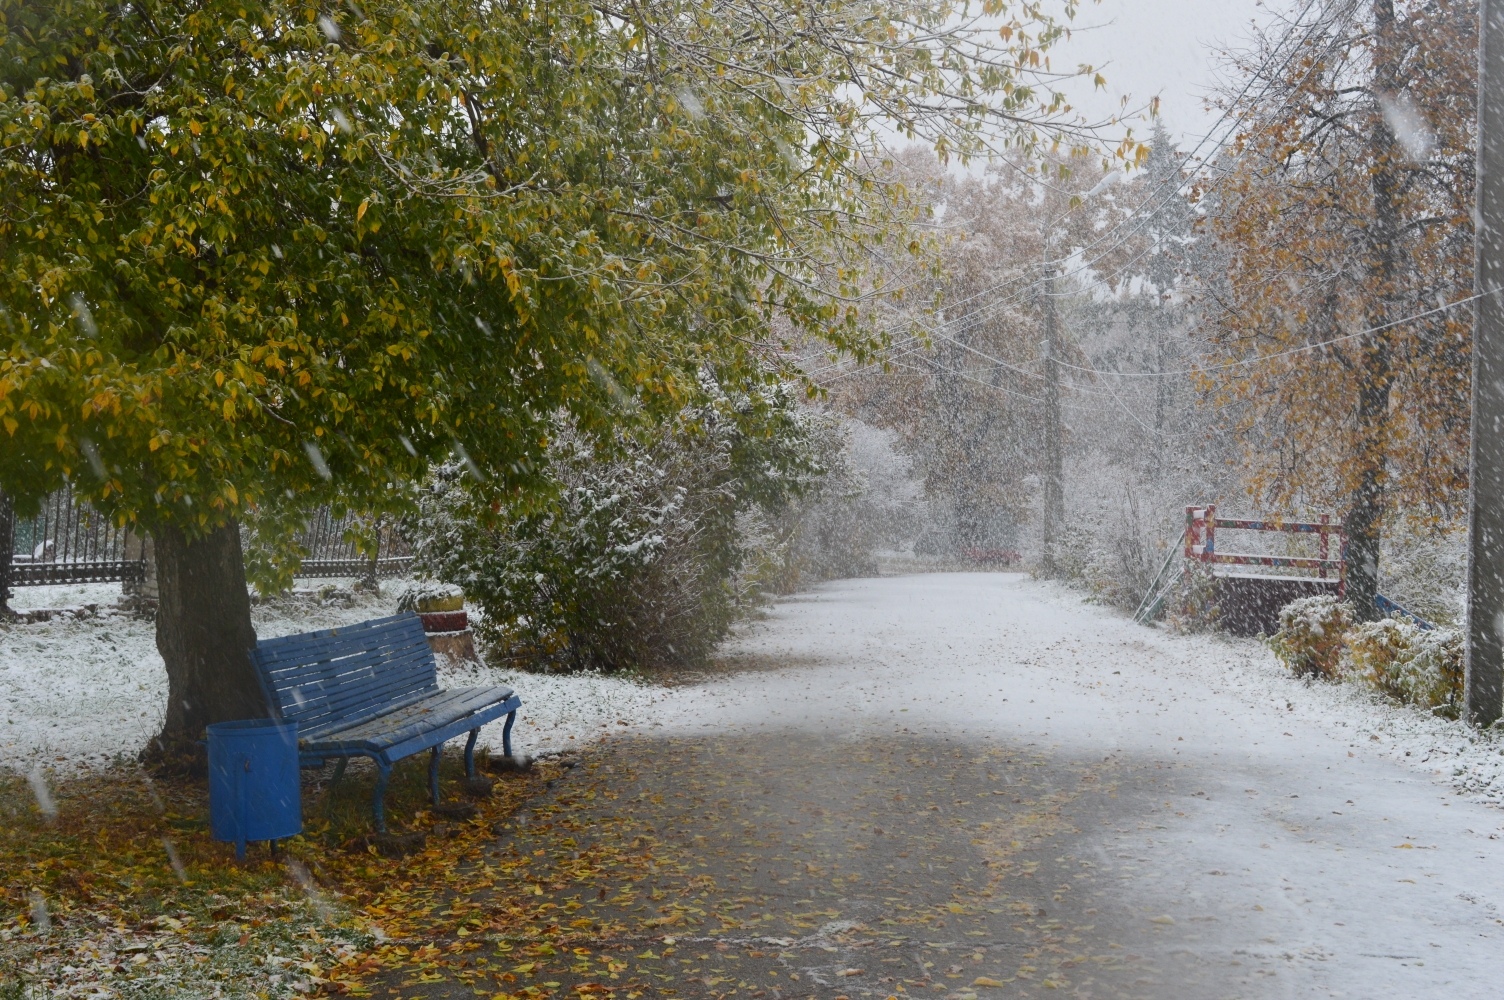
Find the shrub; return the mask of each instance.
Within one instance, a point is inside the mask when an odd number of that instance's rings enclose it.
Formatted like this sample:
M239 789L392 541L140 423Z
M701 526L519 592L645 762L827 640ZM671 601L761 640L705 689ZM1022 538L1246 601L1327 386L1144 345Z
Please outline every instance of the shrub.
M1165 621L1170 629L1183 633L1209 632L1218 630L1221 610L1218 600L1217 580L1210 567L1199 563L1194 563L1185 572L1177 588L1166 598Z
M1298 599L1287 604L1281 611L1279 617L1280 627L1267 641L1274 654L1297 675L1335 679L1339 674L1345 634L1352 624L1351 611L1348 605L1331 596L1323 595Z
M1343 672L1346 676L1364 683L1387 696L1404 701L1402 682L1402 665L1407 663L1413 655L1413 638L1418 629L1413 623L1385 617L1377 621L1357 624L1348 630L1344 636L1347 659Z
M741 525L753 511L774 516L793 498L808 490L820 471L809 442L807 421L785 392L733 397L715 391L710 404L688 408L666 424L598 441L560 420L549 448L545 490L502 501L485 494L461 463L438 470L415 496L416 515L406 524L421 574L456 585L484 612L476 630L505 655L540 657L553 668L607 670L703 664L750 597L740 574L748 553Z
M1353 627L1346 634L1348 676L1398 702L1427 708L1440 715L1455 719L1461 702L1464 644L1460 630L1444 628L1423 629L1409 621L1387 618Z

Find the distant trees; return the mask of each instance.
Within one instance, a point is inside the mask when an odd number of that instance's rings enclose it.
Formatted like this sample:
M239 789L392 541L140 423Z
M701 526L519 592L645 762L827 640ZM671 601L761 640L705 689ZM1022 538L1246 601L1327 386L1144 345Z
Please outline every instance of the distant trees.
M1373 619L1382 526L1395 510L1437 521L1451 517L1463 500L1467 473L1470 312L1443 307L1470 294L1472 278L1473 141L1477 4L1472 0L1340 0L1253 55L1251 89L1260 96L1244 109L1236 142L1217 165L1216 198L1208 203L1208 230L1226 267L1207 281L1214 365L1207 367L1200 384L1235 415L1250 458L1249 482L1261 500L1278 507L1335 505L1344 510L1349 540L1349 593L1361 619Z
M937 220L940 269L901 309L877 307L876 316L894 329L896 345L884 355L885 363L844 373L828 387L835 404L869 423L894 430L925 484L926 493L944 521L933 526L925 544L943 553L1019 548L1021 526L1028 521L1041 460L1043 373L1039 360L1044 327L1042 269L1048 254L1071 243L1067 233L1051 248L1049 226L1070 214L1070 200L1083 181L1070 168L1090 172L1098 161L1064 156L1044 169L1014 159L990 166L983 176L950 176L916 156L905 160L911 183Z

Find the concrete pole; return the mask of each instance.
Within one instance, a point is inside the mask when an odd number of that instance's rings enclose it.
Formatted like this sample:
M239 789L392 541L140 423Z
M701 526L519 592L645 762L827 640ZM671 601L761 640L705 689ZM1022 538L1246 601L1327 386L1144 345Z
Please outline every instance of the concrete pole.
M1504 0L1482 0L1480 16L1475 292L1483 296L1476 301L1473 348L1468 589L1468 635L1465 674L1466 719L1478 726L1490 725L1500 718L1504 699L1504 294L1504 131Z

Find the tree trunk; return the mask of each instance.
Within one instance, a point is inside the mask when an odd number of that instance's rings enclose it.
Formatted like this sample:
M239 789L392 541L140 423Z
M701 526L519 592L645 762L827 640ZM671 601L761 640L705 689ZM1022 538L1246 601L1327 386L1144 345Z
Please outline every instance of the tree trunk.
M1357 481L1345 525L1348 541L1347 593L1357 621L1372 621L1382 617L1376 605L1382 524L1386 501L1386 465L1392 362L1388 331L1373 332L1361 348L1357 421ZM1403 156L1391 127L1376 108L1371 137L1373 216L1368 243L1371 304L1367 317L1369 327L1380 327L1389 321L1400 269L1398 190ZM1374 0L1375 37L1373 93L1377 101L1392 100L1400 90L1393 0Z
M1367 386L1360 392L1359 411L1360 433L1364 433L1361 474L1344 526L1347 538L1347 598L1353 607L1354 616L1359 622L1373 621L1383 617L1376 606L1381 539L1381 525L1385 501L1383 435L1378 426L1387 416L1388 398L1387 375L1382 386ZM1373 367L1377 368L1384 358L1375 358ZM1369 365L1365 364L1365 376L1369 375Z
M200 738L205 725L225 720L264 717L268 714L264 696L249 654L257 638L252 623L238 524L232 522L201 537L190 538L176 527L161 527L153 532L159 599L157 614L157 645L165 663L169 679L168 705L160 743L175 744Z

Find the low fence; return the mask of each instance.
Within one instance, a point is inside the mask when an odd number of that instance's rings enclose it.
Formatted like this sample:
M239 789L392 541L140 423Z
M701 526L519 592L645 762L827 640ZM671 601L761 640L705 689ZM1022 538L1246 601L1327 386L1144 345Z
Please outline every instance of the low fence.
M0 605L7 601L12 588L44 585L107 582L138 584L148 578L148 544L142 536L116 526L86 503L78 503L67 490L52 494L34 517L16 517L9 499L0 493ZM401 576L410 570L413 559L411 547L390 524L378 526L376 556L362 554L347 535L355 523L350 515L337 519L326 507L314 510L298 540L307 553L296 576L308 578Z
M382 578L404 575L411 567L414 558L411 547L392 524L379 524L376 533L376 553L374 557L362 554L346 534L353 523L353 517L335 518L327 508L318 508L310 518L298 540L309 554L302 562L297 576L309 578L355 577L375 576Z
M13 587L86 582L136 582L144 577L143 547L140 537L118 528L87 505L77 505L66 491L53 494L34 518L15 518L7 500L4 521L8 522L9 532L0 524L0 542L6 532L10 537L8 566L0 566L8 577L0 583Z

